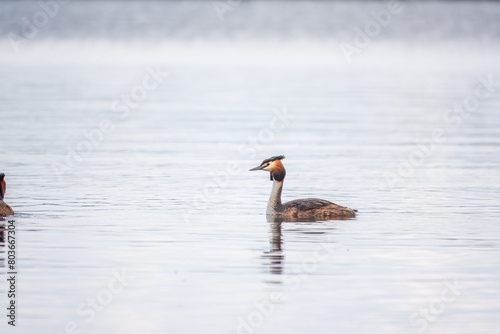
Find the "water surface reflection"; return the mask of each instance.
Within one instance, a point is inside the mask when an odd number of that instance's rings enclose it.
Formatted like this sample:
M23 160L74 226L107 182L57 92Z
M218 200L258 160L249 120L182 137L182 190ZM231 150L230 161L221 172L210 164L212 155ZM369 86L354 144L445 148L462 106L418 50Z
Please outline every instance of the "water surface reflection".
M272 284L283 284L282 276L285 271L285 251L283 250L284 242L284 236L283 227L289 224L290 228L286 231L291 234L299 234L303 236L307 236L306 242L310 244L319 244L325 241L324 238L318 238L315 236L322 235L320 236L330 235L334 228L328 223L339 220L343 221L352 219L340 218L327 221L320 221L312 219L272 217L268 215L267 219L269 226L269 250L263 251L262 258L265 259L264 263L265 271L272 275L266 282ZM299 238L303 241L305 239ZM330 237L329 242L331 241Z
M269 225L269 232L270 244L269 251L264 251L262 256L266 261L265 266L268 267L269 273L272 275L278 275L277 277L273 277L267 282L273 284L282 284L282 278L280 277L283 273L284 261L285 257L282 248L283 241L282 238L282 221L278 220L268 219Z

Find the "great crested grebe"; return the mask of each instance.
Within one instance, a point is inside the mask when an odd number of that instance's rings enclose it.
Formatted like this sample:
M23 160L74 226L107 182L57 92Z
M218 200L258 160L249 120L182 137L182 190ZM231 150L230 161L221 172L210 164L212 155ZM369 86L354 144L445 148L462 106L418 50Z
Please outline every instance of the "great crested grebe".
M6 183L4 179L5 178L5 174L4 173L0 173L0 217L11 216L9 215L14 215L14 212L10 206L6 204L3 200L5 195L6 189Z
M340 218L350 218L355 217L357 211L346 207L340 206L329 201L315 198L293 200L282 204L281 199L283 184L286 172L281 160L285 158L284 156L275 156L265 160L257 167L250 169L250 171L254 171L261 170L270 172L270 178L273 182L273 186L269 200L266 213L275 217L292 218L310 218L317 219Z

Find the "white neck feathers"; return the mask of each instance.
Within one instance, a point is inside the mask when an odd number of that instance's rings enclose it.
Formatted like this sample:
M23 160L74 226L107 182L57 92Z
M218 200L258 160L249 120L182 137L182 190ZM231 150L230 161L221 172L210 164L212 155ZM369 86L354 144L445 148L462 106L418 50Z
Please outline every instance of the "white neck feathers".
M276 213L282 204L281 201L281 196L283 185L283 181L278 181L274 180L273 185L268 204L267 209L267 214L272 214Z

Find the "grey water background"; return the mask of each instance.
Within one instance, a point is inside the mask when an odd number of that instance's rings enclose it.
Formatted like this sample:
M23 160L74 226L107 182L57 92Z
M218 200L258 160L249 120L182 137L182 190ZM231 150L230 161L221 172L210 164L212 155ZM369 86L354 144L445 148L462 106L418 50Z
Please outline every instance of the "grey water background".
M38 2L0 1L0 163L8 184L6 200L16 212L18 259L18 328L6 325L7 285L1 280L2 333L138 333L332 333L496 333L500 322L500 214L499 205L500 85L468 113L459 114L452 108L474 95L482 80L500 81L500 5L493 2L401 2L403 9L348 63L340 48L341 42L354 45L355 27L362 29L373 19L370 12L388 8L384 2L242 2L220 17L211 2L69 2L15 52L7 34L23 35L23 16L30 20L41 8ZM264 210L271 187L267 173L246 172L267 157L284 153L287 172L283 199L319 197L360 210L354 221L268 223ZM139 86L153 69L170 73L125 115L113 104ZM90 141L84 133L95 133L103 119L112 129ZM277 114L290 114L285 123L274 121ZM445 140L429 145L435 131ZM270 307L268 301L281 292L280 298ZM7 270L5 260L0 261L2 277ZM115 279L124 273L125 284ZM407 168L411 157L416 166Z

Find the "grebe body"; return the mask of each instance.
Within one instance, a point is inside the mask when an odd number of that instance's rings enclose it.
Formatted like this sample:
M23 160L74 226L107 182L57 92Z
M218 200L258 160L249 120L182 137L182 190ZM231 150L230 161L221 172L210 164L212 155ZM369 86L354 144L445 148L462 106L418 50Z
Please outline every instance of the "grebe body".
M287 173L281 161L285 156L275 156L263 161L260 166L250 169L250 171L262 170L270 172L270 178L273 183L273 185L266 212L269 215L277 217L290 218L326 219L339 218L352 218L356 216L356 210L341 206L329 201L315 198L293 200L285 203L281 203L281 198L284 180Z
M6 174L0 173L0 217L11 216L9 215L14 215L14 212L10 206L3 201L5 195L6 189L6 183L4 179Z

